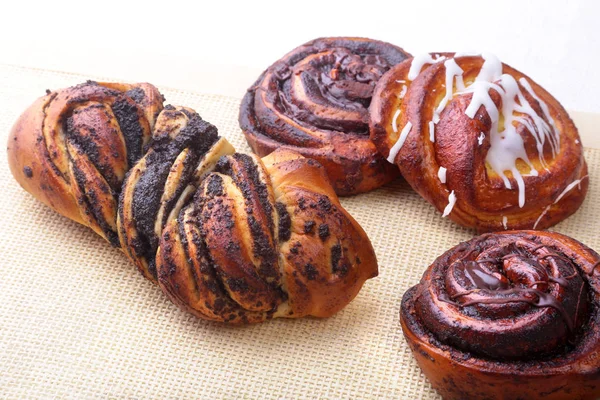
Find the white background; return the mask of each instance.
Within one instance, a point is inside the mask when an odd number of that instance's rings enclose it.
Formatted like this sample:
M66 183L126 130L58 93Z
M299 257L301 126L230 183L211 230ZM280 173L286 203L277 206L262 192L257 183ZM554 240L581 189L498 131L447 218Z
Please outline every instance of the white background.
M118 1L55 1L31 2L14 0L3 4L0 19L0 62L124 79L130 81L148 81L165 86L240 97L261 71L292 48L318 36L364 36L391 42L414 54L431 51L480 50L496 53L503 61L521 70L550 91L570 110L600 112L600 0L545 1L506 0L492 1L341 1L193 1L134 2Z

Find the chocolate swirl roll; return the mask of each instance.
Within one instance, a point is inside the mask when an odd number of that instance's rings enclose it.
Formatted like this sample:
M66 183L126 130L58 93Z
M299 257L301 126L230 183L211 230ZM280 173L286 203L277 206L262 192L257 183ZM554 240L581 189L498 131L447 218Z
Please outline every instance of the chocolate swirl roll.
M576 127L560 103L549 93L527 76L489 54L432 53L412 58L392 68L378 83L371 106L371 138L381 153L398 166L404 178L416 191L447 217L463 226L473 228L481 232L514 229L545 229L565 219L579 208L586 195L589 182L581 141Z
M552 399L597 399L600 393L600 276L598 269L600 255L575 240L560 234L541 231L510 231L505 233L482 235L451 249L438 258L427 270L418 285L408 290L402 299L401 324L405 337L419 365L434 387L446 399L484 398L493 399L545 398Z
M13 175L23 188L63 215L89 227L113 245L118 247L117 220L118 200L122 183L127 172L143 154L146 146L149 142L157 115L162 109L163 97L154 86L146 83L136 84L88 82L69 88L47 93L30 106L20 117L11 130L8 146L8 160Z
M320 38L307 43L293 50L267 69L245 95L240 108L239 122L250 146L258 155L263 156L281 147L288 148L322 163L338 195L349 195L371 190L388 182L397 175L396 169L386 163L369 139L369 107L375 85L384 73L410 55L394 45L364 38Z

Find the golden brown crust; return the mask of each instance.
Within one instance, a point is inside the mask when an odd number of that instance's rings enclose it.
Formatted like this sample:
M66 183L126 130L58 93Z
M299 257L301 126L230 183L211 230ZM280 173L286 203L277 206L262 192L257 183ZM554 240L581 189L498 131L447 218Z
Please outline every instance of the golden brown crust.
M280 263L282 264L289 298L290 316L297 317L307 315L322 317L328 317L339 311L354 298L366 280L378 276L377 263L374 252L366 234L357 222L344 210L328 181L324 168L314 161L300 157L291 151L279 150L262 159L272 183L277 203L284 206L291 219L289 240L280 240Z
M483 235L461 244L443 254L429 267L418 285L408 290L403 297L400 317L404 335L419 365L434 387L446 399L482 398L493 399L542 398L546 399L596 399L600 394L600 298L600 255L573 239L557 233L541 231L511 231L504 233Z
M9 135L8 152L9 165L14 177L25 190L61 214L92 229L114 245L118 245L116 230L116 216L119 190L126 172L142 153L144 144L149 140L155 115L162 107L162 97L154 86L147 84L109 84L89 82L77 86L52 92L34 102L17 120Z
M264 156L281 147L289 148L308 158L314 159L323 165L338 195L350 195L372 190L390 181L397 175L397 171L381 157L369 139L368 107L375 84L384 72L410 55L401 49L388 43L362 38L320 38L307 43L293 50L266 70L248 91L241 104L239 122L251 148L260 156Z
M219 140L216 127L205 121L192 109L169 105L158 115L153 134L153 139L142 158L132 167L123 183L120 199L118 221L120 243L126 253L146 278L156 281L155 256L162 230L174 209L182 207L178 200L183 197L182 201L192 195L202 176L197 170L207 159L214 164L220 155L235 151L231 145L222 146L224 139Z
M161 287L174 302L191 313L205 319L236 324L260 322L274 317L331 316L354 298L366 280L377 275L377 264L373 249L363 230L342 208L321 165L290 151L276 151L263 162L258 156L236 153L232 145L218 135L217 128L203 119L192 109L161 104L165 100L151 84L88 83L53 92L35 102L17 121L11 133L8 148L10 167L15 177L25 189L63 215L89 227L116 246L120 246L144 276Z
M526 154L537 173L536 177L530 173L531 169L524 160L518 159L516 166L524 181L524 203L521 208L519 196L519 183L511 171L504 171L508 177L510 190L499 174L491 167L487 157L491 147L493 123L485 106L481 106L473 119L465 114L474 96L468 91L454 94L440 114L432 136L430 126L435 117L435 111L446 93L446 61L452 60L453 53L435 53L436 57L445 57L445 61L428 64L412 82L408 77L413 59L406 60L389 71L378 83L371 106L371 137L380 152L387 158L408 122L412 125L404 143L393 160L412 187L442 213L448 205L450 195L453 191L457 201L448 217L461 225L483 231L496 231L506 229L544 229L561 221L576 211L586 196L588 184L587 169L578 132L565 110L555 98L525 75L502 63L502 72L515 78L523 97L542 120L539 127L523 112L515 112L515 116L524 117L525 123L513 122L524 144ZM478 56L464 56L453 59L463 71L462 77L467 87L480 72L485 60ZM539 128L546 123L551 131L553 122L560 137L560 144L557 154L553 154L552 137L546 138ZM493 89L488 92L503 118L501 97ZM441 181L438 174L441 167L446 168L446 182ZM547 105L551 121L545 114L542 103L538 99ZM533 96L523 84L522 80L531 85ZM533 132L527 126L533 127Z
M222 158L213 172L202 181L194 198L177 216L168 221L161 239L157 257L158 282L173 301L201 318L232 323L253 323L276 317L297 318L305 316L328 317L339 311L354 298L366 280L377 275L377 264L373 249L362 229L341 206L321 165L288 150L278 150L262 160L252 156L236 154Z
M23 113L15 123L10 133L8 145L8 156L9 166L14 177L25 190L61 214L79 223L84 223L75 199L73 197L67 184L52 167L48 152L43 142L42 128L44 117L44 109L53 95L49 95L37 100Z

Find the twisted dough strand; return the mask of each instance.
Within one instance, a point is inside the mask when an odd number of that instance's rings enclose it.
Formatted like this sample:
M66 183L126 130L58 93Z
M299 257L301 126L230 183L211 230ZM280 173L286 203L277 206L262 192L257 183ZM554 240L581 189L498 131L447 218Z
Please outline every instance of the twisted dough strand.
M119 233L125 251L146 277L158 283L174 302L201 318L232 323L253 323L276 317L329 316L343 308L358 292L365 280L376 275L376 262L372 247L363 243L365 233L340 205L321 165L288 150L279 150L262 160L258 156L236 153L226 140L217 136L216 129L189 109L167 106L158 118L153 139L146 154L132 169L123 185L119 218Z
M323 167L290 151L281 150L261 160L254 156L236 154L220 159L215 171L205 178L191 203L167 223L157 258L159 283L172 300L200 317L227 322L256 322L275 317L329 316L338 311L355 296L365 280L377 274L375 257L371 246L363 244L364 232L342 208L327 180Z
M130 84L98 83L89 81L81 85L53 92L37 100L16 122L11 132L8 147L9 165L14 176L24 188L45 203L67 217L91 228L114 246L118 246L116 219L120 189L126 173L142 154L150 138L155 119L162 108L163 97L151 84Z
M145 277L158 284L176 304L202 318L231 323L260 322L274 317L331 316L354 298L366 280L377 275L377 264L372 246L363 230L341 206L322 167L317 163L289 150L277 151L263 160L256 156L237 153L227 140L218 136L217 129L188 107L162 106L163 96L150 84L123 85L90 82L49 94L32 105L15 124L9 142L9 162L14 176L24 188L62 214L91 228L115 246L120 246Z

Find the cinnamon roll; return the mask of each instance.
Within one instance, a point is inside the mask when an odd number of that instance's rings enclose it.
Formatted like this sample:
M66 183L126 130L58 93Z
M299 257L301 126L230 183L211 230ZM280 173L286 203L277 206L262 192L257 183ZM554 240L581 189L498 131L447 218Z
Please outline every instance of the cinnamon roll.
M491 54L476 55L445 53L434 53L406 60L393 68L378 82L371 106L371 138L381 153L392 163L398 166L403 176L415 190L447 217L464 226L483 231L494 231L510 229L542 229L552 226L575 212L584 200L588 187L587 168L578 131L561 104L545 90L524 74L501 62Z
M418 284L403 295L400 318L404 335L419 365L435 389L446 399L484 398L489 399L597 399L600 395L600 255L577 241L561 234L543 231L512 231L504 233L485 234L448 250L429 267Z
M239 122L250 146L257 155L263 156L281 147L292 149L306 157L317 160L324 166L338 195L350 195L371 190L391 181L397 174L397 170L386 162L369 139L369 107L375 84L387 70L409 57L402 49L388 43L362 38L320 38L307 43L293 50L266 70L244 96L240 109Z

